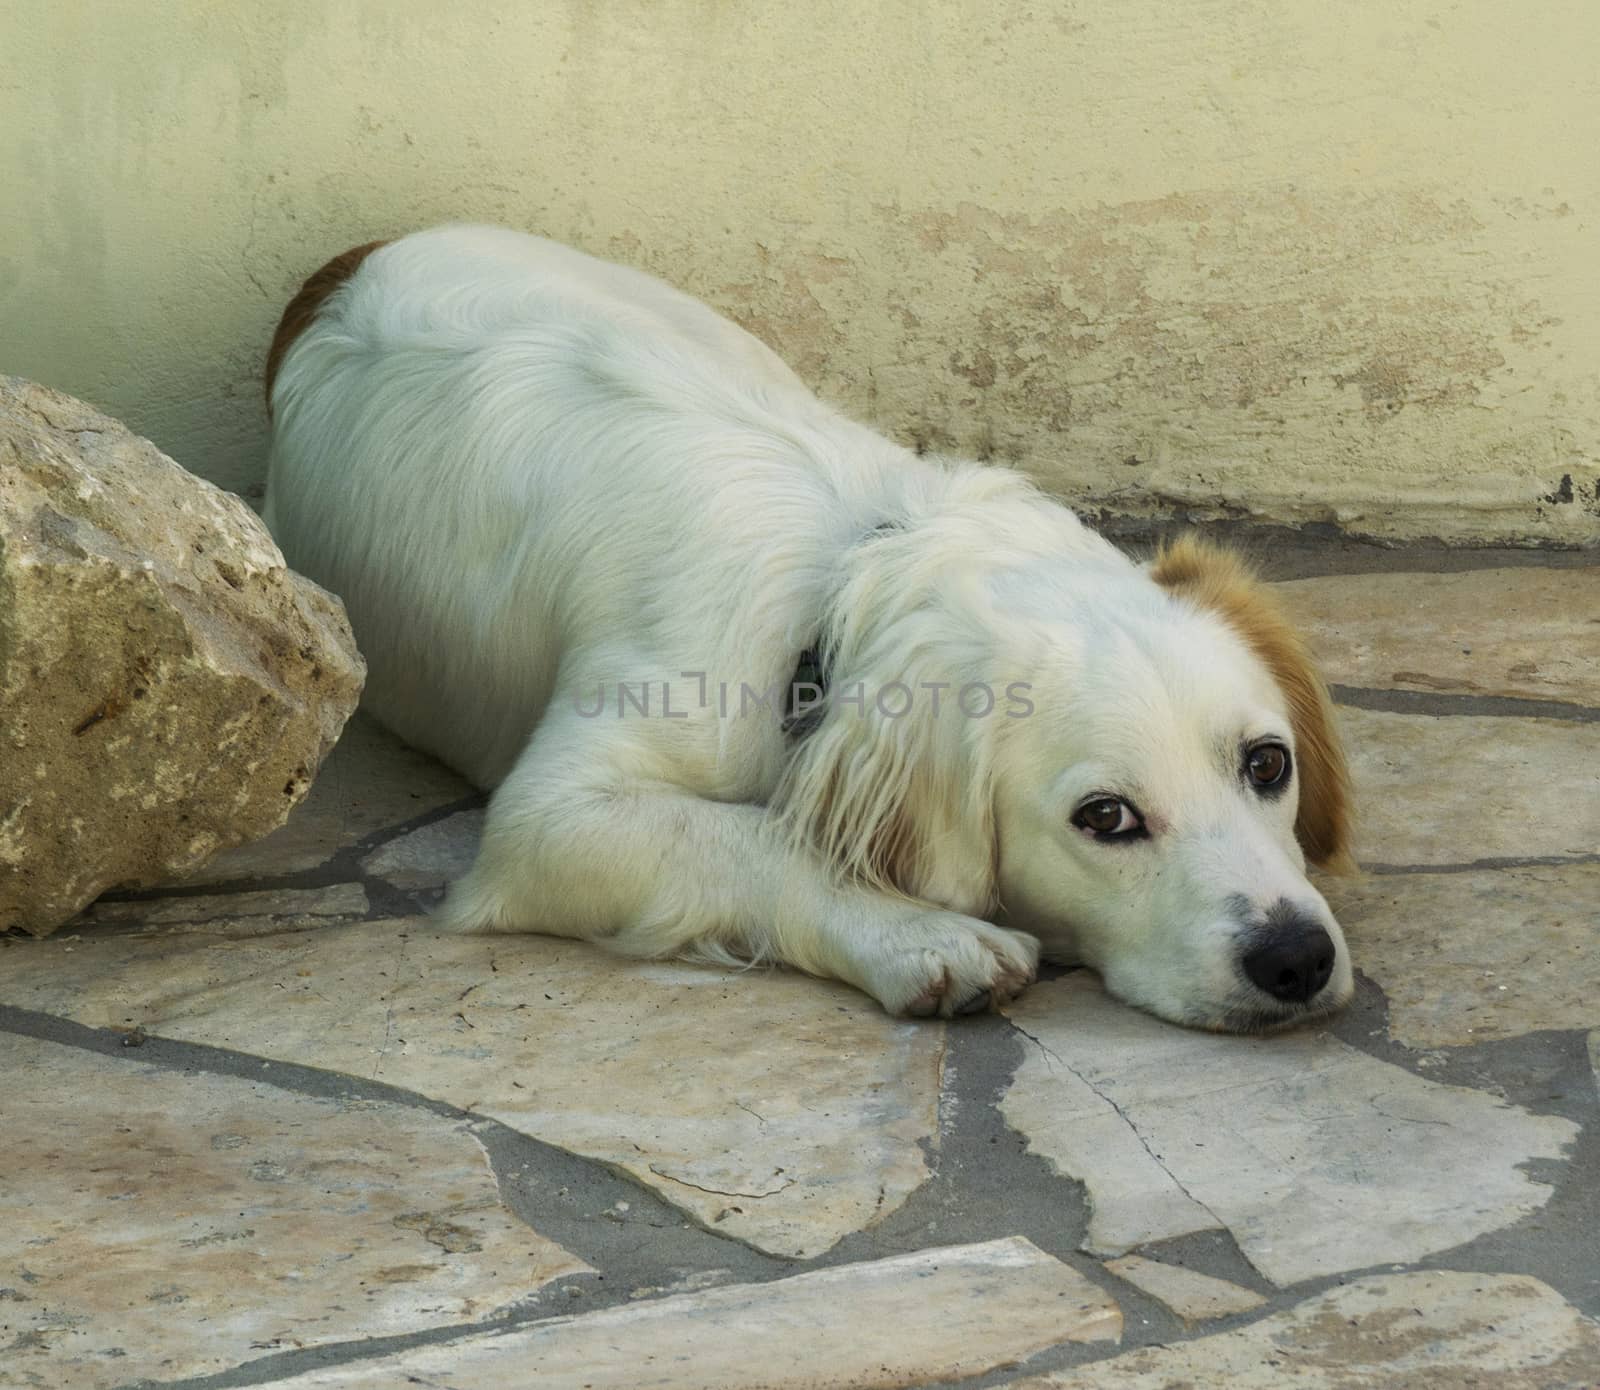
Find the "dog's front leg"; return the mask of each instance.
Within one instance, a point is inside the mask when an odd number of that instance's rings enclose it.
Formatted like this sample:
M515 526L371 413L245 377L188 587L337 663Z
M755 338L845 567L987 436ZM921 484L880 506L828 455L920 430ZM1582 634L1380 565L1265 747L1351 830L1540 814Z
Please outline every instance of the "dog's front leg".
M570 723L562 730L542 727L491 802L478 859L439 911L443 927L458 931L541 932L598 940L627 955L781 961L813 974L843 979L876 998L892 1013L947 1016L1013 997L1034 977L1039 956L1036 939L963 915L838 881L817 854L791 845L763 807L707 800L650 773L648 750L613 733L576 739Z

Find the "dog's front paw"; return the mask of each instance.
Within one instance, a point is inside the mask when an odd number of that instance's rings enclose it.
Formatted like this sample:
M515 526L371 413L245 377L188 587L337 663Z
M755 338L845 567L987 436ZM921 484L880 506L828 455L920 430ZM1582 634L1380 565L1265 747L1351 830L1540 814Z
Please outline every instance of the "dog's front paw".
M873 991L890 1012L915 1017L945 1017L980 1012L1016 997L1036 977L1040 948L1036 938L956 914L925 914L916 932L892 962L893 978L883 992Z

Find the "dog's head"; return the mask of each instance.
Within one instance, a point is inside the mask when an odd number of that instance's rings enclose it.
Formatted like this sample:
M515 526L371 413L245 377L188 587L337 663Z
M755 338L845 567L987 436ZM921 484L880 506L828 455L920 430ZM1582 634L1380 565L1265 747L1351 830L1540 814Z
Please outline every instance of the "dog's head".
M1093 965L1114 995L1179 1023L1226 1030L1261 1030L1329 1013L1347 1001L1354 985L1349 954L1334 915L1304 874L1307 860L1337 870L1349 867L1349 784L1328 695L1302 644L1266 590L1235 555L1187 538L1163 549L1147 574L1159 591L1144 602L1110 603L1071 640L1050 644L1041 675L1038 725L1003 741L996 778L999 894L1011 918L1040 932L1047 953Z
M1187 538L1164 549L1145 573L1112 564L1042 592L1024 567L990 594L991 650L969 629L956 664L972 681L1006 684L1021 671L1025 693L983 718L933 714L927 701L897 722L830 716L810 766L826 814L812 821L826 850L860 876L911 895L1033 931L1049 958L1095 967L1113 995L1183 1025L1235 1031L1264 1030L1331 1013L1351 997L1353 972L1339 925L1305 873L1307 860L1336 870L1349 867L1349 782L1326 691L1295 632L1245 565L1230 553ZM900 654L900 682L916 688L920 652L951 681L949 647L927 632Z

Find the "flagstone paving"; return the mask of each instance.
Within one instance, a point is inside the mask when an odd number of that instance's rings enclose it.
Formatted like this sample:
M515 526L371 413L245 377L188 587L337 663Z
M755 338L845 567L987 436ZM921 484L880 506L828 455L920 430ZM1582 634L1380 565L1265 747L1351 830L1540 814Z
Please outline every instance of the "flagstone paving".
M131 1065L110 1068L91 1053L49 1042L12 1037L6 1041L5 1178L0 1190L0 1231L16 1263L6 1270L5 1320L14 1336L0 1366L0 1382L84 1389L213 1372L269 1350L372 1337L488 1313L586 1265L531 1229L502 1203L486 1154L464 1122L372 1101L312 1099L241 1079ZM172 1328L187 1323L191 1334L174 1338Z
M1558 701L1589 707L1600 707L1600 663L1593 654L1600 643L1600 567L1548 569L1494 568L1454 573L1408 573L1400 584L1389 571L1283 582L1276 591L1313 646L1331 682L1346 686Z
M1252 1265L1279 1287L1380 1263L1413 1262L1524 1218L1543 1206L1552 1188L1526 1175L1531 1160L1561 1158L1580 1128L1570 1120L1533 1114L1480 1091L1432 1082L1317 1030L1263 1038L1189 1034L1113 1002L1084 971L1031 988L1006 1011L1034 1045L1000 1103L1003 1116L1064 1174L1086 1183L1092 1214L1085 1248L1112 1255L1190 1232L1226 1227Z
M1362 970L1382 982L1389 1009L1389 1036L1410 1047L1457 1046L1551 1029L1584 1029L1600 1017L1600 944L1597 940L1597 916L1600 912L1600 863L1592 859L1560 865L1514 865L1491 870L1405 872L1323 882L1325 893L1347 933L1355 939Z
M1089 973L1051 971L1005 1012L946 1024L892 1020L848 987L781 972L620 961L584 944L539 937L476 939L434 935L426 911L471 858L484 802L468 785L359 717L289 825L166 890L107 898L49 940L0 937L0 1387L265 1386L1042 1386L1600 1386L1600 570L1529 558L1344 550L1272 554L1281 592L1324 658L1353 754L1364 875L1319 881L1345 925L1361 978L1355 1003L1329 1026L1257 1040L1188 1033L1115 1004Z
M1552 719L1396 713L1344 708L1339 715L1361 804L1355 854L1364 867L1459 865L1484 861L1542 858L1574 860L1600 857L1600 723Z
M397 825L443 807L473 799L473 790L463 779L428 756L405 747L370 720L358 715L347 727L306 796L285 825L261 840L220 854L188 881L193 884L216 884L301 873L327 865L336 855L375 833L379 835Z
M225 920L151 933L84 930L64 960L28 950L5 971L7 1002L97 1027L121 1027L346 1073L439 1100L621 1169L707 1226L781 1256L810 1257L900 1205L927 1177L936 1132L942 1033L890 1016L849 987L766 970L743 977L715 968L672 963L629 964L589 946L545 937L477 938L440 935L414 917L261 933Z
M1463 1386L1490 1390L1591 1390L1600 1361L1600 1326L1578 1314L1549 1287L1534 1279L1447 1272L1369 1277L1332 1290L1238 1330L1206 1336L1182 1345L1140 1350L1074 1371L1013 1382L1019 1390L1170 1390L1216 1386L1236 1390L1275 1390L1287 1384L1302 1390L1451 1390Z
M273 1384L274 1390L374 1390L395 1385L448 1383L452 1390L497 1390L516 1383L556 1390L731 1390L756 1385L773 1389L861 1384L913 1385L962 1377L1017 1363L1036 1351L1063 1343L1117 1342L1122 1318L1113 1300L1088 1279L1018 1237L824 1269L758 1285L742 1285L623 1306L580 1317L545 1321L515 1333L478 1337L365 1364L313 1371Z
M1179 1265L1132 1255L1106 1261L1105 1269L1161 1301L1188 1324L1253 1310L1266 1302L1264 1296L1251 1290Z

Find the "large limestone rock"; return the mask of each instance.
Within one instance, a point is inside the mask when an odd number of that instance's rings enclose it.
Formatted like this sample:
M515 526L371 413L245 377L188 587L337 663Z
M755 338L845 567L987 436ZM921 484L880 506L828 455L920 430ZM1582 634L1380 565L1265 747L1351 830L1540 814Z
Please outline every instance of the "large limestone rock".
M220 850L258 837L280 825L305 792L358 700L364 670L339 601L290 571L262 525L240 500L185 472L149 443L80 401L18 379L0 377L0 925L45 935L113 885L145 886L190 872Z

